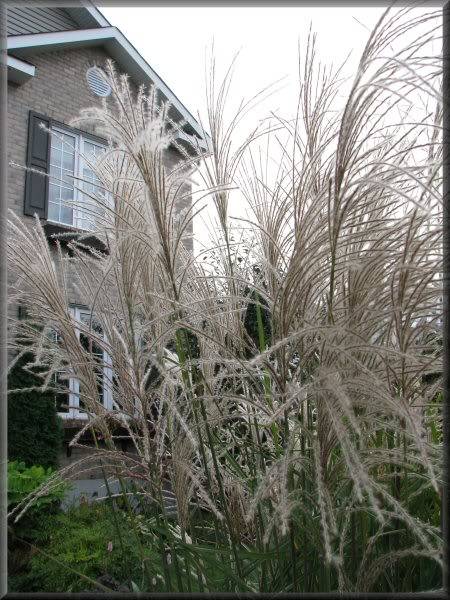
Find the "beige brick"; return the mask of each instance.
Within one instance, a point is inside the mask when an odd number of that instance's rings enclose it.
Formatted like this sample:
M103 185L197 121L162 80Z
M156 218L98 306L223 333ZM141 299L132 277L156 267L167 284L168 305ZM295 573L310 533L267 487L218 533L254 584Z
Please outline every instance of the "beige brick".
M30 110L43 113L63 123L67 123L78 114L80 110L98 103L99 99L90 91L85 77L86 69L95 63L102 64L109 57L102 48L80 48L75 50L68 50L35 54L26 57L36 68L36 76L20 86L12 83L8 84L8 159L21 165L25 165L27 149L28 114ZM33 219L23 214L25 171L14 167L9 167L7 188L8 198L8 207L32 226ZM169 150L166 162L171 165L177 161L177 154ZM95 134L95 127L89 127L88 131Z

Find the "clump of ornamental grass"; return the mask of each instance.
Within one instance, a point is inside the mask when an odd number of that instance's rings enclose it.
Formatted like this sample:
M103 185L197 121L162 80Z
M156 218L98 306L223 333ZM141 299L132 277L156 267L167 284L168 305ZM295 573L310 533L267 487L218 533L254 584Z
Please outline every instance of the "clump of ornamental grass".
M55 385L55 375L77 378L87 420L83 429L104 440L91 457L60 473L73 478L93 460L102 463L106 479L120 479L126 508L137 527L130 501L135 500L161 534L153 540L164 562L163 588L167 591L408 591L440 588L442 549L439 515L442 485L441 386L442 251L441 148L442 107L438 15L412 9L387 10L372 31L343 102L342 71L319 63L315 36L310 35L300 62L300 83L294 118L273 117L270 126L239 138L240 119L256 99L244 104L227 122L224 115L231 70L219 86L212 67L208 87L208 151L191 136L189 149L181 125L171 121L169 104L162 102L154 88L134 90L126 76L117 74L111 62L105 67L113 96L80 115L77 123L93 123L109 142L107 151L94 166L103 191L90 199L98 204L95 233L108 251L96 251L80 240L51 249L38 219L31 228L10 215L8 249L10 268L17 276L10 291L27 309L27 318L14 325L13 347L32 349L46 387ZM190 251L193 218L206 203L213 205L218 219L208 247L197 255ZM76 323L69 307L69 280L92 313L91 322ZM236 225L228 212L231 192L246 201L249 213ZM97 383L112 364L106 383L114 401L111 411L100 402ZM119 450L117 427L125 429L134 449L126 455ZM143 559L143 590L157 589ZM169 147L179 152L176 166L169 166L164 155ZM92 344L106 351L111 363L101 365ZM167 513L167 493L175 500L176 516ZM195 169L203 189L191 189ZM191 208L179 210L192 194ZM80 344L80 331L92 346ZM71 443L80 444L81 431Z

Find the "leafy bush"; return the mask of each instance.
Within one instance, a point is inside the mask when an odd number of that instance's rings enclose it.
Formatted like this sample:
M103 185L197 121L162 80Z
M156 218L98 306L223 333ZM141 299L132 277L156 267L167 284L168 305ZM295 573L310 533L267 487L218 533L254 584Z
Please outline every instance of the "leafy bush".
M62 420L57 416L54 393L50 390L44 391L28 390L43 384L37 373L26 370L24 366L32 360L32 353L25 353L12 369L8 377L8 390L26 390L26 391L8 394L8 459L22 461L28 466L39 464L45 467L57 467L58 453L62 445L63 435Z
M45 468L40 465L34 465L28 468L24 462L13 461L8 463L8 513L24 500L30 494L46 482L53 473L51 468ZM16 535L28 539L33 539L36 534L36 528L39 528L43 519L49 514L57 511L65 493L68 484L61 481L59 485L53 487L46 493L36 498L36 499L17 524L11 523L10 527L10 531Z
M130 532L129 525L124 514L120 510L115 521L109 508L99 504L82 504L49 519L45 526L44 545L31 557L28 572L14 581L16 591L77 592L96 589L94 581L103 581L107 588L115 582L129 582L130 589L132 580L139 581L142 571L136 540ZM116 523L122 536L123 551L117 534ZM147 550L150 559L151 551ZM157 558L156 553L152 555Z
M28 468L24 462L14 461L8 462L8 508L18 504L47 480L54 472L51 467L46 468L40 465L33 465ZM60 501L63 497L66 485L61 482L61 486L45 495L38 498L34 504L36 509L46 506L56 501Z
M38 496L18 521L13 522L22 507L10 516L8 527L8 568L10 585L15 589L15 581L20 574L26 572L28 567L28 562L33 551L33 544L37 543L44 537L45 527L50 517L60 511L60 504L68 485L61 481L59 485L53 486L44 494ZM23 462L13 461L8 463L8 513L10 513L31 494L48 481L53 472L52 468L45 468L39 465L28 467Z

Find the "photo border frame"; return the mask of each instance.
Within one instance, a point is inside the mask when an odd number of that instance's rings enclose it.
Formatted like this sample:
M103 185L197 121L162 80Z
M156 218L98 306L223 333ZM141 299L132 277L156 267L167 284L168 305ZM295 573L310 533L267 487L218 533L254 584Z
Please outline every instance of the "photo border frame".
M443 599L449 597L450 584L449 559L449 528L450 520L449 465L450 389L450 332L449 328L450 308L450 110L450 0L443 2L430 0L425 5L442 7L443 15L443 297L443 340L444 370L443 385L444 479L442 505L442 523L444 542L443 592L393 593L347 593L343 595L336 593L209 593L199 594L177 593L102 593L101 598L150 598L154 599L185 598L214 598L219 600L231 598L250 599L256 598L299 599L307 600L341 598L369 599L394 598ZM92 593L7 593L7 391L7 281L6 248L8 145L7 114L6 15L7 5L58 6L79 6L83 1L65 0L0 0L0 35L1 53L0 76L0 466L0 596L11 600L55 598L67 599L92 597ZM104 0L93 4L102 6L153 7L161 6L186 7L262 7L331 6L353 7L363 6L386 7L394 3L383 0L347 0L334 2L323 0L242 0L165 0ZM394 2L398 6L408 6L411 2Z

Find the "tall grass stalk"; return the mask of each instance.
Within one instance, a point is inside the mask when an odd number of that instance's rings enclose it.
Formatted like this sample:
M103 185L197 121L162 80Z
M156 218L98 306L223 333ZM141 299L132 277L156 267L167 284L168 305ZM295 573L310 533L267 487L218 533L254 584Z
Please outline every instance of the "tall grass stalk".
M130 518L134 512L125 490L130 480L155 536L140 540L144 566L147 540L161 560L156 586L147 575L146 587L154 591L391 591L415 591L441 588L442 539L438 518L442 485L442 341L441 58L439 52L439 14L415 8L387 9L369 37L352 80L343 81L344 66L334 69L319 62L316 37L310 34L299 65L299 94L293 106L293 118L273 114L268 126L250 126L248 135L240 133L257 102L273 93L270 86L227 117L227 99L232 83L232 67L219 85L213 60L207 85L209 150L205 152L192 135L188 146L183 123L172 122L170 108L153 89L136 88L108 62L105 68L113 94L100 105L82 112L73 124L91 126L110 141L107 151L93 166L101 182L101 193L87 193L82 181L76 184L96 210L96 234L108 252L94 251L82 237L51 246L38 219L31 225L10 214L8 246L11 300L26 305L28 318L11 324L11 350L32 347L46 387L55 386L55 374L78 379L89 428L109 442L95 454L120 481ZM98 397L99 357L81 344L77 331L108 353L115 374L107 382L115 402L112 411L104 407ZM216 213L217 227L203 251L191 252L193 219L208 203ZM73 321L69 301L75 291L99 327ZM248 206L247 216L232 220L229 207L232 193ZM126 430L134 450L126 455L115 446L118 427ZM176 499L177 516L168 516L163 495L169 488ZM10 518L19 518L34 499L28 498ZM77 469L64 469L61 475L75 478ZM166 161L168 151L178 160ZM203 182L192 188L195 176Z

